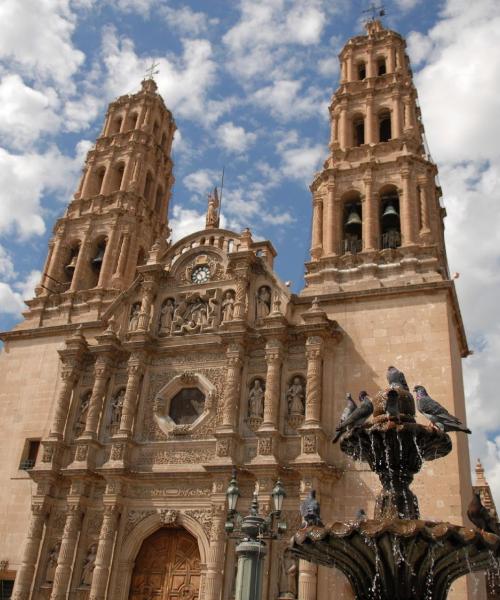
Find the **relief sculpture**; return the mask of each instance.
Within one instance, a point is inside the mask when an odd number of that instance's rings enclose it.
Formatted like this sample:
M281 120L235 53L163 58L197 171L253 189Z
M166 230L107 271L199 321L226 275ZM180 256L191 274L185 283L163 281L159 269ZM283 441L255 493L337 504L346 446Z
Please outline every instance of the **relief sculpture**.
M205 293L203 294L193 294L180 301L175 310L173 316L172 332L176 335L180 335L196 333L200 333L204 331L212 331L216 323L218 301L214 294Z

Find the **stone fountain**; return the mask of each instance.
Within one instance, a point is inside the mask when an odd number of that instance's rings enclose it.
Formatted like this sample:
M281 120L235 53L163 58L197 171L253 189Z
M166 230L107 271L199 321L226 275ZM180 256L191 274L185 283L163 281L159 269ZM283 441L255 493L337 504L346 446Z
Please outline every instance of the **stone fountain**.
M300 529L291 540L290 550L296 557L321 565L338 568L349 579L357 600L444 600L453 581L462 576L472 572L499 568L500 538L493 534L446 523L421 520L417 498L409 488L415 474L419 472L424 461L434 460L445 456L453 449L450 437L445 433L416 423L414 399L410 393L401 388L389 388L378 393L374 400L373 422L348 431L343 435L340 445L343 452L354 459L367 462L380 479L383 488L376 500L374 519L348 523L338 522L325 526L312 525ZM385 412L388 400L399 407L399 416L390 416Z

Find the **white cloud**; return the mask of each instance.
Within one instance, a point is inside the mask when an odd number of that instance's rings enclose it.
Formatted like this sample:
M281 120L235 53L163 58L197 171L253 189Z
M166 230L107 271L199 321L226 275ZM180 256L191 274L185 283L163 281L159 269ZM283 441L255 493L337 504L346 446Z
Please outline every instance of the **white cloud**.
M45 224L43 218L42 198L44 194L51 192L61 196L67 203L70 193L74 191L75 183L83 162L83 154L89 146L89 142L80 142L77 148L77 153L75 159L64 155L54 146L43 153L36 153L14 154L0 147L0 233L16 232L23 237L43 234L45 230Z
M159 64L159 73L156 78L159 90L167 105L177 116L199 120L208 124L218 117L221 112L207 110L207 93L216 81L216 66L210 41L202 39L186 39L182 41L183 47L182 56L148 56L140 57L136 54L134 43L130 38L118 36L114 29L108 27L105 31L103 38L102 56L107 70L106 80L108 88L108 92L111 97L132 92L131 85L137 85L143 79L146 68L150 66L152 59Z
M11 255L8 252L4 247L0 245L0 278L4 280L9 280L15 277L16 275Z
M273 116L278 119L283 121L300 120L306 117L317 116L326 117L327 114L325 90L321 90L317 88L311 87L304 93L302 89L302 82L297 80L277 80L270 85L260 89L255 92L252 97L252 101L261 108L268 108Z
M408 11L414 8L421 0L395 0L397 5L404 11Z
M285 176L291 179L296 179L302 181L308 186L311 182L315 172L319 169L321 164L325 159L327 155L327 150L324 145L320 144L314 145L308 145L307 140L303 140L299 146L284 149L281 154L282 164L281 168Z
M174 243L188 235L196 231L202 230L205 226L205 212L199 212L195 210L183 208L181 205L173 205L172 216L170 222L170 226L172 229L172 239Z
M247 132L243 127L234 125L232 122L227 122L220 125L217 130L217 139L219 144L225 149L231 152L240 153L244 153L250 146L254 144L257 138L256 134L252 132Z
M25 85L20 76L16 74L5 75L0 82L0 132L9 143L15 147L19 148L35 141L42 132L55 132L59 129L60 117L57 113L59 106L57 95L53 89L49 88L42 92Z
M75 28L75 16L70 10L68 0L3 0L0 4L0 58L20 69L22 73L38 80L53 80L60 85L71 86L71 77L81 66L85 57L83 53L73 45L71 38Z
M216 25L219 19L209 19L205 13L193 11L189 6L184 6L180 8L175 8L168 6L161 6L160 13L163 17L167 26L183 35L196 37L204 33L208 30L210 25Z
M33 297L34 293L34 289L40 280L41 272L33 270L24 279L14 283L13 285L0 281L0 313L17 316L21 316L21 312L26 308L24 304L23 300Z
M201 169L191 173L183 178L183 185L189 190L201 196L204 196L210 192L219 181L220 177L220 173L218 173L214 170L210 169Z

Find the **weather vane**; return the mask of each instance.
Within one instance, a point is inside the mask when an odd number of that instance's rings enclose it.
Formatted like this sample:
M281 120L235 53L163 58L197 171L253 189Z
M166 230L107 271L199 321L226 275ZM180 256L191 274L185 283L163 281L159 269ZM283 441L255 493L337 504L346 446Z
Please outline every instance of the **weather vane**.
M378 6L375 5L375 3L372 3L367 9L363 11L363 14L370 14L371 16L371 20L375 20L378 17L382 17L386 15L385 7L382 4Z
M159 69L156 67L159 67L159 63L155 63L154 60L151 65L147 70L146 68L146 78L149 79L154 79L154 75L155 75L159 73Z

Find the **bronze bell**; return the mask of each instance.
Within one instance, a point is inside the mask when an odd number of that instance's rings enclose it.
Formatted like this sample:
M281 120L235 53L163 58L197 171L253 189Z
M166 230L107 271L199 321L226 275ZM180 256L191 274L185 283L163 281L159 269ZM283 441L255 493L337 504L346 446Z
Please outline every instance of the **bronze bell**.
M76 268L78 254L73 254L70 261L64 268L67 275L70 279L71 279L73 275Z
M353 208L351 208L348 217L346 221L346 227L358 226L362 224L362 221L357 211Z
M391 202L388 202L386 206L382 215L382 220L393 220L394 218L399 219L399 215L394 206Z
M101 246L99 247L98 247L96 256L92 259L91 263L93 268L97 271L101 269L103 261L105 249L106 248Z

